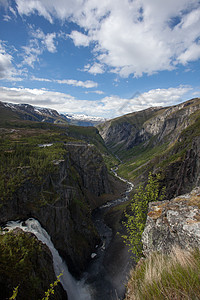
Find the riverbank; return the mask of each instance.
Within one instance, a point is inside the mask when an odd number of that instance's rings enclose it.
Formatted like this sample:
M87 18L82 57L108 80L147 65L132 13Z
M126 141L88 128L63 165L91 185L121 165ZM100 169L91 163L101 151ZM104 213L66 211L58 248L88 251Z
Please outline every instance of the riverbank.
M93 259L90 263L86 271L85 276L86 283L90 286L91 293L94 300L115 300L124 299L125 293L125 286L128 280L130 269L134 266L135 262L131 259L131 255L127 246L125 245L121 236L126 232L122 225L123 212L127 204L132 184L127 182L125 181L120 181L122 185L126 182L126 191L118 198L108 202L100 207L95 209L93 212L93 220L102 241L93 255ZM115 176L114 178L119 181Z

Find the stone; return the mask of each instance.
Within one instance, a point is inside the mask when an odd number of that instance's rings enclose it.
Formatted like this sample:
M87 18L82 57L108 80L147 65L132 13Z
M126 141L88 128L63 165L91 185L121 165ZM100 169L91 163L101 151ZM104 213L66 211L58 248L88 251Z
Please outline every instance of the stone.
M169 254L174 246L177 246L183 249L200 248L200 187L197 187L187 194L174 198L171 200L150 203L145 228L142 236L143 250L144 255L147 256L153 251L159 251L164 253Z

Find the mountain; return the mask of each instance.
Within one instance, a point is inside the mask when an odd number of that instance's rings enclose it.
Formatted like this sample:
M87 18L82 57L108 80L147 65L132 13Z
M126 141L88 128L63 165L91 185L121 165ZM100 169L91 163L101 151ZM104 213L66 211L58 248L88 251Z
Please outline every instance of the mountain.
M136 185L147 178L149 172L152 171L155 173L160 172L162 175L162 182L167 188L168 197L170 198L179 194L189 192L192 188L200 183L200 113L200 98L196 98L174 106L163 108L151 108L123 116L106 122L98 126L99 131L109 149L124 162L119 169L121 175L132 180Z
M16 104L1 102L0 100L0 117L1 123L11 121L24 120L48 123L59 124L67 124L79 126L96 126L101 123L106 121L106 118L96 117L90 116L82 114L69 114L65 113L60 115L56 110L45 108L34 106L27 104Z
M90 116L82 114L71 114L65 113L61 115L64 116L68 122L68 123L72 125L85 126L96 126L101 123L105 122L106 120L105 118L99 117Z
M55 124L62 123L66 124L67 123L66 119L62 116L55 110L45 108L37 107L27 104L15 104L0 102L0 113L1 123L5 121L27 120L31 121L44 122L53 123Z

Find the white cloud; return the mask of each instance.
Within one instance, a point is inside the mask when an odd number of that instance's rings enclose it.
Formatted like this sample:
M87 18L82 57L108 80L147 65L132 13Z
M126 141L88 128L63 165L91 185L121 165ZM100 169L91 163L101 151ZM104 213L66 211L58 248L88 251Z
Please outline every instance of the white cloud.
M70 35L68 35L73 41L76 47L77 46L89 46L90 40L90 38L86 35L80 32L76 31L72 31Z
M67 94L40 89L18 88L14 88L0 87L0 89L1 97L2 101L14 103L26 103L32 105L39 105L43 107L49 107L57 109L58 107L62 107L68 100L70 104L74 99L72 96Z
M100 90L96 90L92 91L86 91L85 94L94 93L100 95L104 94L104 92Z
M24 52L21 56L23 57L22 65L28 65L33 68L34 68L35 62L39 62L39 58L43 53L46 50L52 53L56 53L56 47L55 43L56 33L50 33L44 34L44 32L40 29L34 30L34 28L30 26L30 34L31 38L27 46L23 46L22 48Z
M23 57L22 65L27 65L33 68L34 68L34 66L35 62L39 62L39 57L43 52L43 51L38 44L36 40L31 40L28 46L23 46L22 48L24 52L24 53L20 55Z
M21 15L29 15L36 12L47 19L52 22L56 17L63 21L68 20L76 23L88 34L84 34L78 31L72 31L70 35L76 46L89 46L91 41L94 46L94 56L95 64L86 70L94 74L103 73L102 64L108 66L111 72L117 73L124 77L128 77L131 73L135 76L141 76L145 73L150 74L164 70L172 70L180 63L184 65L193 60L199 59L199 54L197 41L200 37L200 3L196 0L170 0L166 1L154 0L90 0L86 1L82 0L34 0L30 1L22 0L16 0L18 11Z
M49 52L54 53L56 52L56 47L54 43L54 39L56 38L56 33L50 33L52 34L47 34L43 42L44 43L46 47Z
M98 86L98 83L94 82L95 81L86 80L88 81L83 81L71 79L56 80L54 79L38 78L34 76L32 76L31 79L36 81L51 82L55 82L59 84L65 84L74 86L78 87L89 88L93 88Z
M7 53L3 42L0 39L0 79L5 79L11 81L20 81L21 79L21 78L17 76L19 75L17 71L13 65L13 57L8 53Z
M31 35L36 39L41 41L41 42L49 52L53 53L56 52L56 47L54 41L54 40L56 37L56 33L49 33L45 35L43 31L40 29L35 30L35 32L33 28L31 28Z
M55 80L57 83L62 84L72 85L78 87L91 88L96 87L99 85L96 82L88 80L83 82L84 81L80 81L72 79L68 79L66 80Z
M12 18L8 15L4 15L3 20L3 21L8 22L12 20Z
M8 73L12 74L12 56L6 53L4 53L0 52L0 78L3 79L3 78L7 78L8 74Z
M111 118L135 111L141 110L153 106L167 106L181 102L181 97L191 90L191 88L186 86L181 86L176 88L160 89L151 90L145 93L136 95L136 96L130 99L124 99L117 96L104 97L98 101L79 100L68 94L57 92L41 89L15 88L0 87L0 92L2 101L16 103L27 103L33 105L37 105L54 109L60 112L77 113L82 113L90 115L107 117Z
M184 65L186 65L188 62L193 61L194 61L200 58L200 43L195 43L193 44L184 52L178 57L178 60Z
M45 78L40 78L33 76L32 75L31 80L35 81L46 82L52 82L52 80Z
M200 91L196 91L192 93L193 96L197 96L200 97Z

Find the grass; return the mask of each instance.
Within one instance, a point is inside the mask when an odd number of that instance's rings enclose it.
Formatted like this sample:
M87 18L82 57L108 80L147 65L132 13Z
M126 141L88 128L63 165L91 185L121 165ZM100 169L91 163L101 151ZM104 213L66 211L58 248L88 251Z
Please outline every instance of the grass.
M174 248L169 256L158 253L153 253L147 258L139 262L136 269L132 270L130 279L127 288L126 300L160 300L164 299L171 300L183 300L200 299L200 282L199 278L200 274L200 250L198 249L188 251L178 248Z
M149 162L165 152L168 144L166 143L155 147L153 147L149 144L150 145L146 148L142 145L135 146L133 150L132 149L133 158L120 166L118 172L120 176L127 178L130 180L134 180L144 169L147 169L147 164L149 164Z
M159 172L163 173L168 166L173 164L179 162L183 161L188 150L192 149L192 144L195 138L199 137L200 133L200 115L199 111L197 111L190 116L191 121L191 125L182 131L177 139L172 143L167 142L168 138L166 136L166 142L162 144L156 146L154 145L156 137L151 138L148 144L149 145L141 144L128 151L127 152L126 159L130 159L125 162L125 163L120 166L118 171L120 176L125 177L133 181L137 178L142 174L147 173L156 167Z

